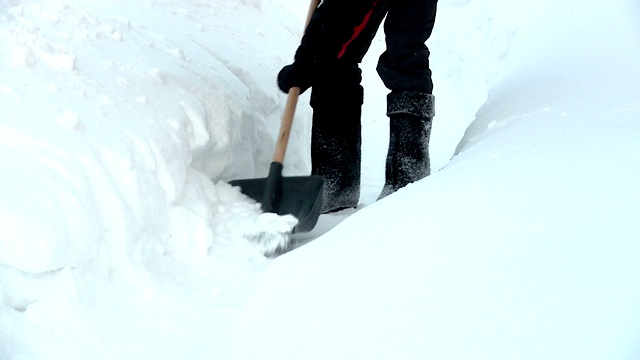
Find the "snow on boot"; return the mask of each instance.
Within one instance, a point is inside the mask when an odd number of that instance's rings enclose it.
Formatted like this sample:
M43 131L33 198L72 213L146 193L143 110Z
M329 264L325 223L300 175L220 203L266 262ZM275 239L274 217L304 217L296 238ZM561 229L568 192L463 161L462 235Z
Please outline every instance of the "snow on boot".
M390 132L388 153L386 159L385 184L378 200L413 182L422 179L430 174L430 162L428 148L433 116L435 115L434 104L434 98L432 94L416 92L391 92L387 98L387 114L390 119Z
M312 174L323 176L325 180L325 188L321 213L326 213L358 206L360 194L361 149L361 108L363 101L363 89L360 85L348 88L336 89L335 88L325 89L317 86L312 89L311 105L314 109L311 144L311 152Z

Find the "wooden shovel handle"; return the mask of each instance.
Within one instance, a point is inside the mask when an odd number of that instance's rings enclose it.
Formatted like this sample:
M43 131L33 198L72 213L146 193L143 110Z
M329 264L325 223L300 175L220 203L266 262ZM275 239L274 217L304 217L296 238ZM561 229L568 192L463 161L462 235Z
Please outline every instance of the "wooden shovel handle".
M283 164L286 151L294 117L298 99L301 89L300 87L293 87L289 90L287 100L282 118L280 127L280 131L277 139L275 153L274 152L273 162Z
M292 126L296 108L301 89L300 87L292 87L289 91L281 123L279 134L277 139L275 153L274 152L273 162L283 164ZM319 4L321 0L311 0L306 20L305 27L309 24L312 16Z

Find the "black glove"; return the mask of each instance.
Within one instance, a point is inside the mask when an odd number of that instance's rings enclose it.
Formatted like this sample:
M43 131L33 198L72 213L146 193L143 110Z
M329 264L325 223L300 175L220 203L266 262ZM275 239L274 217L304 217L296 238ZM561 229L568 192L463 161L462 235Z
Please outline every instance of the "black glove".
M290 88L295 87L300 87L302 93L312 86L317 78L317 70L319 67L316 57L309 47L299 46L295 54L293 63L282 68L277 77L278 86L283 92L288 93Z
M313 66L303 65L297 61L282 68L277 77L278 86L282 92L288 93L290 88L295 87L301 87L301 93L303 93L313 85Z

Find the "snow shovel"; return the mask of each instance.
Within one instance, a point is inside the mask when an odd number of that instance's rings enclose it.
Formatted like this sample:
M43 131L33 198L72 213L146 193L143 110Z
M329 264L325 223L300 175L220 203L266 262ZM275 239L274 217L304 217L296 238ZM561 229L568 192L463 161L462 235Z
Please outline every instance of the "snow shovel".
M282 175L284 158L299 94L301 88L293 87L289 91L274 155L270 168L268 176L263 178L232 180L228 183L234 186L238 186L245 195L261 203L262 211L281 215L291 214L297 218L298 222L294 229L294 233L311 231L317 223L322 204L322 196L324 189L324 179L319 175L286 177Z
M262 211L281 215L291 214L298 219L298 224L293 228L294 233L311 231L315 227L321 210L324 187L324 179L317 175L306 176L284 177L282 174L284 159L298 99L301 89L298 87L294 87L289 90L287 99L274 154L268 176L264 178L234 180L229 183L239 187L244 194L261 203ZM319 4L320 0L311 0L305 27L309 22L313 13Z

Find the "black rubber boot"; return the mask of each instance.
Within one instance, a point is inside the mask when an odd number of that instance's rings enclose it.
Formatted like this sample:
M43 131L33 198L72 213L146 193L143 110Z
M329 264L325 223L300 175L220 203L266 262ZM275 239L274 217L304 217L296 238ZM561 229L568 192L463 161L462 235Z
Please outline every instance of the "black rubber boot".
M314 109L312 130L311 149L312 174L323 176L325 180L325 188L321 213L326 213L358 206L360 194L361 148L361 108L363 101L363 88L359 85L348 88L337 89L333 87L324 88L320 86L312 87L311 105Z
M430 162L428 149L433 117L435 113L434 106L434 98L432 94L416 92L391 92L387 98L387 114L390 119L390 132L388 153L386 159L385 184L378 200L413 182L422 179L430 174Z

